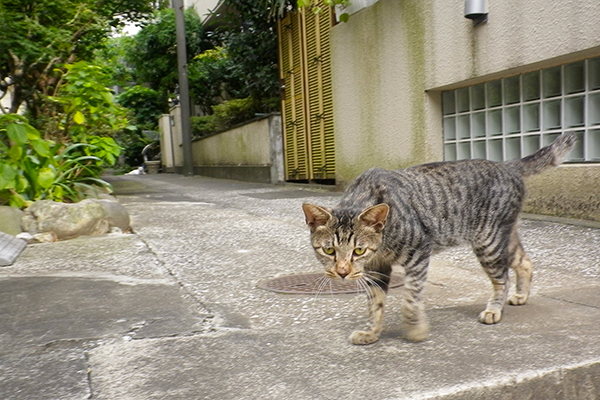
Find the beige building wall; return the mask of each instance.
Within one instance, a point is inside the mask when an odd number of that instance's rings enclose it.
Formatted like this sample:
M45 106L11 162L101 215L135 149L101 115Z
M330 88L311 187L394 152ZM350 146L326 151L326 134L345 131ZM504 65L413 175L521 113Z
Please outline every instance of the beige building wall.
M370 166L378 166L393 169L443 159L441 91L462 87L524 72L600 55L600 3L596 0L566 0L560 1L534 0L517 0L489 1L489 22L476 26L463 16L464 0L381 0L351 16L349 22L336 25L331 32L332 68L336 143L337 181L342 187ZM539 183L529 194L543 193L544 185ZM596 180L588 184L600 194L600 183ZM574 171L573 167L562 167Z

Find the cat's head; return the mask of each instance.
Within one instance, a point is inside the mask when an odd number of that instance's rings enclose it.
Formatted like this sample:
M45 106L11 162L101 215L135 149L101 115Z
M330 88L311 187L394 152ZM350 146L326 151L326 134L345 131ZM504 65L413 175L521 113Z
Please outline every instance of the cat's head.
M311 232L311 243L319 260L324 264L326 275L332 278L352 279L358 279L362 277L366 265L376 254L382 243L382 234L389 211L389 206L385 204L379 204L364 210L341 208L333 210L307 203L303 203L303 208L308 226Z

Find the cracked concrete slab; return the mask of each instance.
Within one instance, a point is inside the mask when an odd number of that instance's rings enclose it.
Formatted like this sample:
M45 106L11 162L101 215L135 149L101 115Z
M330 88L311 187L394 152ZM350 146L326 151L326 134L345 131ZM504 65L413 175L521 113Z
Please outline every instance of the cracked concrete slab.
M558 399L599 398L600 386L595 374L600 370L600 343L595 339L596 331L595 320L600 317L600 311L539 297L530 307L512 307L506 322L490 328L475 321L479 308L472 305L431 310L432 335L428 341L416 344L400 340L401 328L394 311L381 341L371 346L353 346L347 343L348 330L357 327L341 319L334 321L307 321L302 324L269 329L223 330L199 336L153 341L116 342L92 349L90 358L94 367L92 375L101 390L94 395L99 399L123 398L126 393L132 399L194 398L213 399L392 399L427 399L431 398L458 399ZM172 359L169 370L162 367L164 359Z
M13 343L13 348L8 354L4 351L0 358L0 398L7 400L36 399L89 399L91 395L91 389L88 378L88 365L85 350L77 345L63 345L31 347Z
M298 196L298 188L251 184L205 178L162 175L116 177L118 199L129 211L136 234L89 238L27 247L14 265L0 270L0 324L0 356L0 398L31 399L63 398L124 399L418 399L554 399L567 400L600 398L600 342L598 335L600 276L600 230L545 221L523 221L521 238L534 264L534 281L531 300L523 307L506 307L502 323L490 327L476 322L492 288L469 248L456 248L434 256L425 293L426 310L431 323L431 337L423 343L410 343L402 339L399 289L391 289L381 341L371 346L352 346L347 339L351 331L363 328L367 320L366 295L283 295L256 288L258 281L278 276L321 270L313 254L300 206L304 200L333 207L339 194L306 191L307 197ZM65 326L58 328L50 315L58 315ZM11 292L10 281L28 289ZM63 303L63 297L72 297L78 308ZM43 295L44 287L55 293ZM32 389L22 391L26 381Z
M91 392L88 383L88 366L85 353L92 342L114 338L123 339L183 336L190 335L205 329L206 310L199 310L196 303L182 296L181 290L176 284L136 283L94 278L30 276L0 279L0 328L2 343L0 347L0 391L2 399L62 399L89 398Z
M64 341L101 338L113 336L155 337L194 333L202 330L204 321L208 315L207 311L198 312L196 304L182 297L181 289L175 284L126 284L109 280L81 278L32 276L0 279L0 330L19 344L38 344L42 345L58 341Z
M29 245L14 266L0 269L0 399L88 399L91 395L87 351L105 340L182 336L191 335L206 329L206 319L212 315L171 277L137 235L107 235L54 243Z

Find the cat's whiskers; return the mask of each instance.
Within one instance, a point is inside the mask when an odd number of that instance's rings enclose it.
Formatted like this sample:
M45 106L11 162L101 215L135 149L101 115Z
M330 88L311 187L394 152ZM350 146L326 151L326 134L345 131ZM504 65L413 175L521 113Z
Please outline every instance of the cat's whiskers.
M331 290L331 278L326 274L320 277L319 277L315 284L316 288L315 299L315 301L324 290L327 284L329 284L330 288L330 292Z
M378 280L370 277L371 276L365 275L364 275L363 279L364 279L367 291L368 294L369 292L369 298L372 298L373 295L369 287L369 286L373 287L377 287L382 290L384 290L383 289L380 284L381 281Z
M369 286L364 276L360 278L362 279L357 280L357 287L359 287L364 291L366 295L368 300L371 300L372 298L372 294L370 290L369 291Z

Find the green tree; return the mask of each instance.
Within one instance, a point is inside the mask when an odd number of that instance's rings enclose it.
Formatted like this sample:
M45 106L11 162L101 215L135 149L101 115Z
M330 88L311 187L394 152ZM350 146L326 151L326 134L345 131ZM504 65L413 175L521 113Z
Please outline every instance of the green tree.
M132 67L126 62L126 52L131 46L132 36L116 36L108 39L103 46L95 51L94 57L91 63L102 67L105 72L110 76L110 85L125 88L134 84L133 72Z
M165 9L157 12L154 18L134 36L127 46L125 59L132 68L132 73L134 81L141 85L146 85L160 94L164 103L177 92L178 74L176 40L175 15L173 9ZM195 56L212 47L211 43L207 38L202 27L201 22L194 10L190 8L185 11L186 38L188 61Z
M65 66L66 72L59 81L54 96L50 96L45 99L45 106L44 137L63 143L72 142L86 142L86 137L91 135L100 136L112 136L129 125L126 116L127 111L115 101L112 91L107 87L110 83L109 76L100 68L81 61L74 64Z
M232 61L228 56L225 48L218 46L213 49L208 50L194 57L189 64L189 79L190 93L195 105L199 106L204 114L212 114L212 107L226 100L239 94L242 83L235 73L236 68Z
M61 75L56 73L56 67L91 58L94 50L103 44L113 28L117 28L130 21L140 21L148 17L158 4L154 1L146 0L104 0L96 2L87 2L80 0L25 0L0 0L0 24L2 31L0 38L0 95L4 96L10 90L12 101L8 113L15 113L25 102L30 113L35 117L39 113L43 95L53 95Z
M117 97L117 102L124 107L130 109L133 117L130 122L141 130L156 130L158 119L161 114L165 113L166 106L159 95L157 91L140 85L136 85L128 88Z
M277 39L275 21L272 17L271 1L237 0L224 0L230 10L224 17L224 24L215 29L215 34L224 47L231 62L232 68L231 74L239 80L239 87L232 93L234 98L245 98L249 96L257 103L257 109L263 111L270 111L277 108L279 92Z

